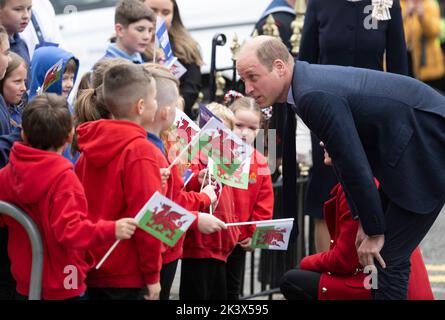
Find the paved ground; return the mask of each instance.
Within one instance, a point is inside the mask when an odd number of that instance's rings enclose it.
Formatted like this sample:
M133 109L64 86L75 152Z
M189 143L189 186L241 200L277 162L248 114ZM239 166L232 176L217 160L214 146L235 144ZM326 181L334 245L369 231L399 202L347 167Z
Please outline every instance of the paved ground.
M429 275L432 288L436 299L445 300L445 207L426 237L421 244L421 248L423 256ZM177 272L171 293L172 299L179 299L179 289L180 267L180 263L179 263ZM250 285L249 280L246 280L245 287L245 293L248 294ZM255 290L256 292L260 291L260 283L255 280ZM246 272L246 279L249 279L250 269L248 266ZM274 295L274 299L282 299L282 295ZM257 263L259 259L259 252L258 250L255 256ZM250 261L250 253L248 253L246 261ZM266 298L257 298L261 300Z
M424 259L429 275L432 288L435 295L436 299L445 300L445 208L444 208L426 237L421 244L421 248Z

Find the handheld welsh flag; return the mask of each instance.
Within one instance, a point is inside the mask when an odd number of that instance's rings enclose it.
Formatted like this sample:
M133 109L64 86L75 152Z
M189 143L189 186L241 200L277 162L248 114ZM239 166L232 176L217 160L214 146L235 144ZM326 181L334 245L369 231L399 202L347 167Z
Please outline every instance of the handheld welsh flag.
M258 223L252 237L252 247L255 248L275 250L287 250L288 245L290 236L293 226L293 218L287 219L270 220L270 222L264 223Z
M250 167L251 157L248 157L234 172L233 174L229 174L222 169L215 163L213 165L213 169L214 175L217 180L222 183L236 188L243 189L248 189L249 179Z
M61 79L62 70L63 64L63 59L58 60L53 66L50 67L46 73L42 84L38 91L38 95L42 94L42 93L46 92L49 87Z
M156 25L156 32L155 47L158 43L164 53L165 59L164 66L168 68L178 80L187 70L178 60L173 54L171 45L169 39L168 32L165 19L161 18L162 17L157 16ZM156 50L153 51L156 52Z
M149 233L163 242L170 246L174 246L178 240L187 230L196 218L196 216L162 195L157 191L144 206L135 218L138 222L140 228Z
M192 159L192 151L191 146L187 146L197 134L201 130L197 124L186 115L182 110L176 109L176 116L174 122L172 126L169 130L169 140L175 144L175 148L169 150L173 150L173 153L180 151L187 147L187 163L190 163ZM169 154L168 157L170 160L175 157L177 157L177 154Z
M216 165L222 170L229 175L233 174L238 168L253 152L253 148L244 142L221 122L212 117L201 130L199 137L195 143L192 150L192 155L194 155L198 150L214 160Z

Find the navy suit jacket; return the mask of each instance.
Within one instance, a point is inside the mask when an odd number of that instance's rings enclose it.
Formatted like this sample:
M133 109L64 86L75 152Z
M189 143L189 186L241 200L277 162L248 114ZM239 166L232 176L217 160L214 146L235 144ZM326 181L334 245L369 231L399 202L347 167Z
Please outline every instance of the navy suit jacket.
M373 179L374 175L380 181L382 189L391 201L406 210L421 214L428 214L445 202L445 98L433 89L419 81L400 75L358 68L323 65L313 65L300 61L296 61L292 83L292 91L296 106L296 112L317 137L324 142L333 162L335 172L344 189L352 214L359 217L366 235L384 234L385 228L385 219L379 195Z

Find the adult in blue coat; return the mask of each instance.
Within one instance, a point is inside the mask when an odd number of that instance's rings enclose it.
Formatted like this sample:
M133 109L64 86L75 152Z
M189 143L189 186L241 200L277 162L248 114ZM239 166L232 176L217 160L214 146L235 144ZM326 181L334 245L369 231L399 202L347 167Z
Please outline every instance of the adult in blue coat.
M345 0L309 0L304 25L299 55L299 60L315 64L350 66L383 71L386 60L386 71L406 75L408 71L407 53L405 44L403 22L399 1L395 0L390 10L391 20L378 21L372 17L373 4L371 0L361 0L357 1ZM312 134L312 149L313 163L305 201L305 212L315 219L315 246L318 252L326 251L329 247L329 236L323 218L323 204L329 197L329 192L337 182L332 168L323 165L323 151L320 147L318 139Z
M237 70L246 87L246 93L254 98L260 106L266 107L276 102L286 102L301 118L316 136L323 142L333 161L335 173L344 190L352 214L360 223L356 243L360 263L364 266L373 266L376 258L378 288L372 290L374 299L406 299L410 267L409 256L424 237L437 217L445 201L445 98L428 86L414 79L394 74L349 67L312 65L301 61L294 62L287 49L280 41L270 37L261 36L247 42L241 50L237 62ZM382 193L381 197L374 183L374 176L380 181Z

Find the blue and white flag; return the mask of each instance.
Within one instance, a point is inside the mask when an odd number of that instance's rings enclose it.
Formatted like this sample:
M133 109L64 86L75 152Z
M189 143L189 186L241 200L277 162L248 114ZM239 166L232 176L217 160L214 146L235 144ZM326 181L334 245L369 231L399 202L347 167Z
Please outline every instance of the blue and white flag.
M170 64L174 58L171 46L169 39L167 27L165 19L161 18L162 17L157 16L156 25L156 38L157 42L162 49L164 53L166 62L166 64Z
M168 68L178 80L183 74L187 72L187 70L178 60L173 54L171 45L169 39L167 27L165 19L161 18L162 17L157 16L156 27L156 41L163 51L165 56L164 66Z

